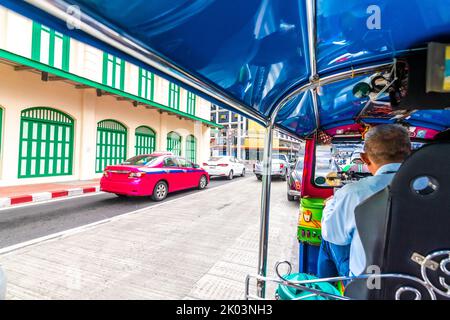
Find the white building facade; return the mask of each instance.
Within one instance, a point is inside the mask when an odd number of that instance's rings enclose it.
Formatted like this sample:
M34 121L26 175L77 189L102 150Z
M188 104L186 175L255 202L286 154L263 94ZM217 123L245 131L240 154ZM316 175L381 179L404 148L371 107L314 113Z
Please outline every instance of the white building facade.
M135 155L167 150L200 164L209 157L210 139L210 128L218 126L210 120L210 102L140 67L75 40L4 8L0 8L0 186L92 179L101 177L105 165L115 164Z

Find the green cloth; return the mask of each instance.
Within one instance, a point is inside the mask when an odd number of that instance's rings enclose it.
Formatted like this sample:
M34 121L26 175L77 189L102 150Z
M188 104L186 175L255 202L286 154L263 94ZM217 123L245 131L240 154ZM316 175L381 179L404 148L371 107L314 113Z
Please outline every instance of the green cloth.
M276 292L278 296L279 300L290 300L302 298L300 299L304 300L334 300L334 299L326 297L315 295L310 292L282 285L279 285ZM318 283L312 283L304 286L323 292L339 296L341 296L339 290L330 283L326 282L320 282ZM301 273L289 274L291 275L286 276L286 279L293 281L313 280L318 278L312 275Z

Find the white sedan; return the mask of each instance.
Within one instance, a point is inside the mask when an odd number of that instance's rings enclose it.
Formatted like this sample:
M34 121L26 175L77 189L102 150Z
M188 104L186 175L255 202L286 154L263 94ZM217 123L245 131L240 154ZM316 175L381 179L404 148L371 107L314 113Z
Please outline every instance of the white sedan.
M204 162L202 167L207 171L210 176L218 176L227 177L230 181L235 176L245 176L245 168L244 164L240 162L237 158L230 156L218 156L216 157L212 157L206 162Z

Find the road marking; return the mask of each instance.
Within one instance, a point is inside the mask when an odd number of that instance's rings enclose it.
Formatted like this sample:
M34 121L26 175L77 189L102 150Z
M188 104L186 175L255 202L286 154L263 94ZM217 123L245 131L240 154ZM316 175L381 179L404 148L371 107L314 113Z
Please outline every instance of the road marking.
M185 198L189 196L197 196L201 194L207 193L218 188L231 185L236 182L250 179L252 177L246 177L243 179L239 179L210 188L205 189L198 192L191 193L184 196L164 201L160 203L150 205L146 207L133 211L125 213L78 227L73 228L41 237L26 241L6 247L0 249L0 256L5 256L19 249L37 244L46 241L59 239L82 232L103 224L119 220L134 214L138 214L144 211L162 206ZM91 196L98 195L98 192L93 194L85 194ZM77 196L69 198L74 199L85 195ZM67 199L60 199L52 201L65 200L69 200ZM41 205L43 202L39 202Z

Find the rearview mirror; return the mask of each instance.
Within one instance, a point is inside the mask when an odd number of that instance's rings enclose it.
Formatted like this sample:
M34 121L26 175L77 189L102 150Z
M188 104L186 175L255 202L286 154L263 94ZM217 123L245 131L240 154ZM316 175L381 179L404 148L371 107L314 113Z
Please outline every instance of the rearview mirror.
M361 83L358 83L354 86L352 91L354 96L357 98L363 98L368 97L372 89L370 85L364 82L359 82Z
M326 181L325 177L320 176L316 178L315 177L315 181L314 179L316 185L322 185L326 183Z

